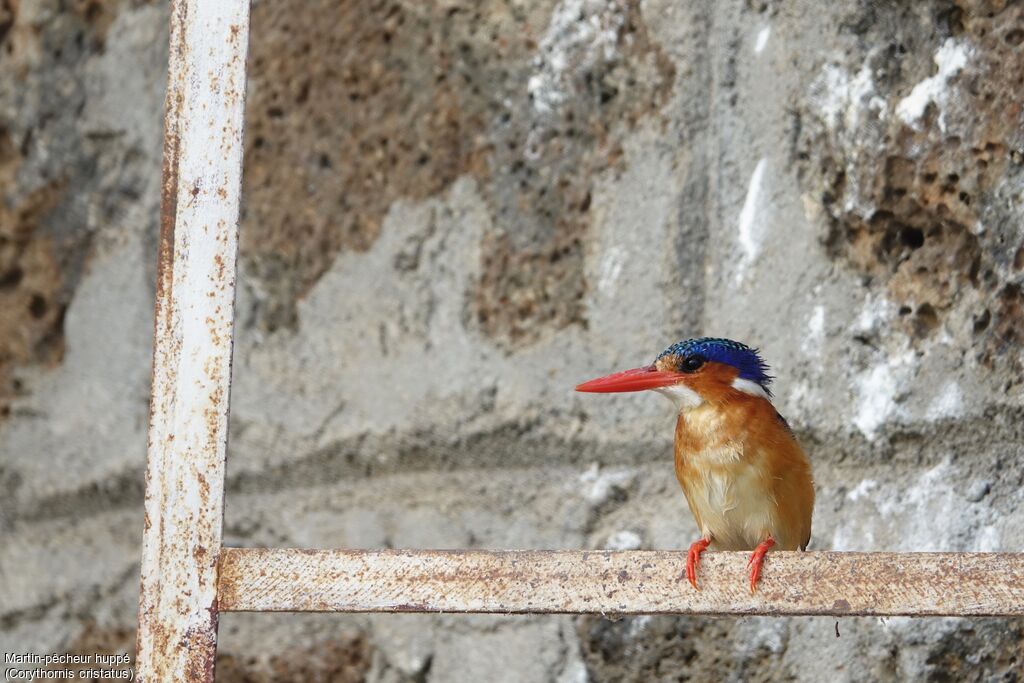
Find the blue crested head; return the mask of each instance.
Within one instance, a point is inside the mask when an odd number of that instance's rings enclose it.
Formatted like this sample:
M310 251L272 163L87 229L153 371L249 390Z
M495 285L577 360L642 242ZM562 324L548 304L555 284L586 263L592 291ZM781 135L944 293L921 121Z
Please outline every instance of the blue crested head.
M670 346L657 357L656 362L668 356L677 356L682 363L697 361L710 361L732 366L739 371L738 377L756 383L770 396L771 394L769 387L773 379L769 373L769 367L756 350L743 344L729 339L702 337L679 342Z

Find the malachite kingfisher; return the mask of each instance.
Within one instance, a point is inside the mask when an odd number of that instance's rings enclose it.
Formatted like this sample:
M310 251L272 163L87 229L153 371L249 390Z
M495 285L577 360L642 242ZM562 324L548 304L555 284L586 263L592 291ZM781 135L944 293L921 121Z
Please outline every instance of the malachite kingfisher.
M576 386L577 391L602 393L653 390L669 398L678 409L674 443L675 472L702 537L689 547L684 573L694 587L701 553L708 548L753 551L748 565L751 592L755 591L765 556L770 549L805 550L810 540L814 493L811 465L790 427L771 402L769 368L757 350L732 340L706 337L677 342L658 355L653 364L595 379Z

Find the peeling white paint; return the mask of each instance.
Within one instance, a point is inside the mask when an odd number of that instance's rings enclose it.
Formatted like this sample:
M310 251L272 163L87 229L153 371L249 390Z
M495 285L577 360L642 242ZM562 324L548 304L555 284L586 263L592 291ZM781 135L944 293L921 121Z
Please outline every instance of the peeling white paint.
M871 479L864 479L855 487L846 493L846 498L849 500L855 502L869 495L878 488L878 481Z
M756 54L760 54L765 48L769 39L771 30L769 26L764 26L758 33L755 41L754 50Z
M941 131L945 132L945 122L942 108L949 97L948 82L966 66L970 51L966 44L958 42L952 38L948 38L935 54L934 61L938 69L936 74L918 83L907 97L903 98L896 107L896 112L903 122L920 130L919 120L924 114L929 103L934 103L940 110L938 123Z
M823 346L825 339L825 309L823 305L816 305L807 323L807 332L801 342L801 349L805 355L809 356L820 357L823 351Z
M873 440L878 428L885 423L896 406L894 397L897 387L896 380L889 365L884 363L876 366L857 380L857 390L859 397L858 410L854 420L855 426L867 437Z
M835 63L824 65L810 87L807 100L817 108L818 114L834 143L844 149L846 181L842 199L843 210L869 216L875 209L869 188L861 188L861 174L857 171L861 163L861 156L873 147L877 147L891 109L886 98L877 91L876 74L870 65L879 61L877 48L852 72ZM820 207L805 205L805 212L814 213L820 211Z
M871 368L854 380L855 390L858 397L858 409L853 421L858 430L870 440L874 440L878 429L890 419L897 411L897 399L909 372L914 353L910 351L895 355Z
M911 486L891 487L886 495L875 496L874 500L878 510L883 519L893 520L903 518L903 529L907 536L907 545L900 548L927 551L938 551L951 550L952 534L948 531L952 521L966 504L961 495L950 483L957 479L954 467L947 460L924 472Z
M585 664L578 659L572 659L566 666L557 679L557 683L590 683L590 676Z
M605 0L563 0L554 9L548 26L539 44L538 53L533 61L533 74L528 78L527 87L535 112L539 114L548 114L557 109L568 97L567 91L568 83L567 72L571 69L587 69L600 61L612 61L617 55L618 36L625 22L625 8L621 3Z
M874 73L866 61L854 76L841 67L830 64L826 65L811 87L811 100L817 104L820 113L828 128L834 130L838 128L840 123L848 130L854 130L867 113L872 113L880 119L887 114L887 102L876 94L874 83Z
M629 626L629 638L634 639L641 636L649 627L652 619L652 615L640 615L632 620Z
M820 389L818 385L804 380L788 383L789 389L786 405L790 406L787 415L792 423L796 425L805 424L818 415L821 407Z
M642 548L642 540L639 534L630 530L619 530L610 535L605 544L605 548L609 550L636 550Z
M744 629L743 637L736 641L736 651L744 653L754 653L766 650L775 655L779 655L785 651L788 637L787 628L782 620L774 619L755 619L748 622L749 626Z
M765 229L765 216L762 210L763 184L765 171L767 167L767 158L762 157L758 162L751 176L746 195L738 220L738 240L743 253L736 278L738 282L742 280L747 267L754 261L760 251Z
M926 415L926 419L933 421L958 417L962 415L964 405L962 392L958 384L954 381L945 384L941 392L929 406Z
M869 294L866 298L856 322L856 330L861 333L877 333L883 324L891 319L894 311L894 306L889 300L883 297L875 297Z
M621 274L626 258L626 250L622 247L613 245L609 247L601 261L600 268L600 273L598 281L598 290L602 292L609 292L614 288Z
M841 551L862 550L876 547L874 532L873 528L858 528L853 525L840 524L835 530L833 536L830 550ZM814 543L814 537L812 534L812 546Z
M580 492L587 501L596 506L600 505L608 500L614 490L622 490L628 488L635 479L636 473L630 470L620 469L602 471L597 463L593 463L578 479L582 486Z
M987 525L978 531L975 537L975 547L972 549L977 552L998 552L1003 549L1003 545L1001 541L1001 535L994 525Z
M840 516L840 523L833 535L833 550L880 550L905 552L924 551L962 551L987 552L1011 550L1001 543L1000 516L986 503L969 503L962 486L963 472L947 460L925 471L915 478L881 483L871 479L863 480L845 495L846 506Z

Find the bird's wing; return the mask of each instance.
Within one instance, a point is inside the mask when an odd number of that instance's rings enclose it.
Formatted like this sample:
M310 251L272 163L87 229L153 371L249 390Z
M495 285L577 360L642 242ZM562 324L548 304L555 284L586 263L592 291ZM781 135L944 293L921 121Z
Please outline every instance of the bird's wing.
M805 549L810 542L814 495L814 489L809 460L785 420L773 409L771 419L762 421L765 430L757 437L761 444L766 444L766 461L778 513L776 538L782 548L792 550Z
M784 416L776 410L775 412L775 416L777 420L784 428L789 434L795 438L793 431L790 425Z

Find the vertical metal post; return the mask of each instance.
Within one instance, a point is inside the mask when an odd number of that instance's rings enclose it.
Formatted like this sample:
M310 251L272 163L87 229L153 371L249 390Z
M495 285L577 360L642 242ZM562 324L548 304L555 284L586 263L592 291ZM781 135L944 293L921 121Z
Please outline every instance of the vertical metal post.
M246 62L249 26L249 0L172 0L170 49L164 139L163 184L150 419L136 666L139 681L212 681L218 620L217 573L222 541L223 491L230 384Z

